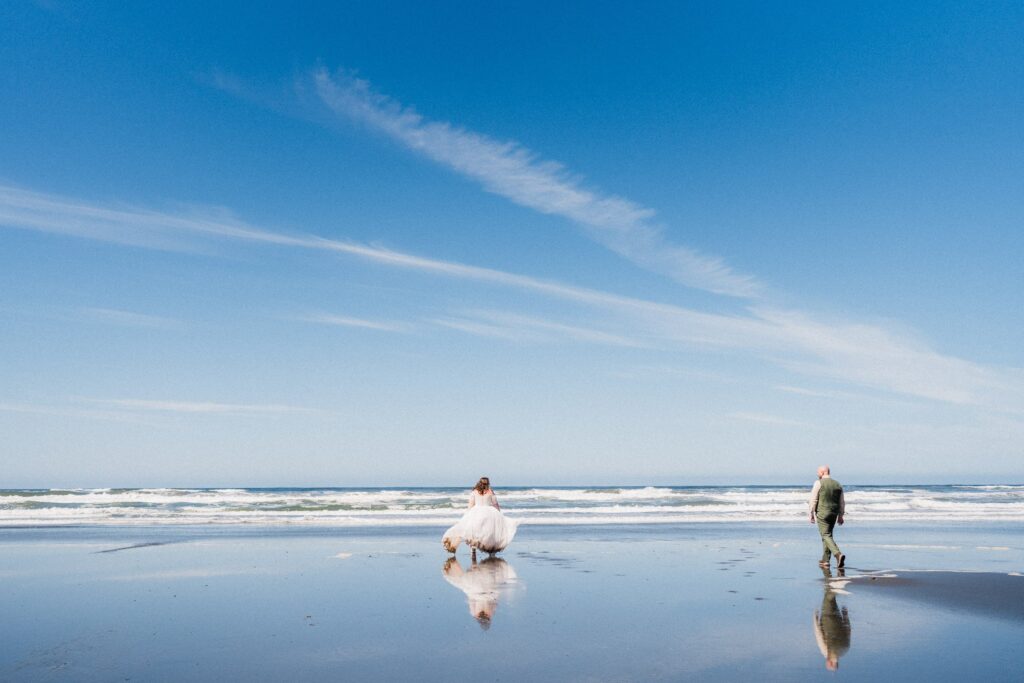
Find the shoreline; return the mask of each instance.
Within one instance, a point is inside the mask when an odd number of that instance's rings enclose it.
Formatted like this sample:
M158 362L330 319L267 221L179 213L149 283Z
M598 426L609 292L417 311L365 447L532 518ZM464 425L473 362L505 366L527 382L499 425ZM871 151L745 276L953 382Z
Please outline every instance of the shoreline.
M117 521L40 524L0 524L0 532L23 530L70 529L261 529L343 531L421 530L444 529L460 518L457 513L441 521L379 523L371 522L348 524L340 524L332 520L294 520L274 522L260 521L215 522L177 521L147 521L131 522ZM682 528L761 528L772 527L797 528L812 527L806 519L747 519L709 520L689 519L685 520L605 521L582 520L578 521L534 520L518 517L513 510L503 510L523 527L535 528L600 529L644 530ZM861 529L921 528L940 529L988 528L1024 532L1024 527L1018 519L969 518L965 519L879 519L859 520L847 514L847 525L837 528L839 533L856 532Z
M427 527L450 526L466 507L465 489L420 487L413 489L158 489L0 490L0 527L178 525L235 525L353 527L418 526ZM800 524L806 517L809 488L766 486L744 487L649 487L579 488L509 487L498 492L503 509L523 526L616 526L742 523L750 525ZM866 488L851 487L847 495L848 520L856 524L901 523L979 524L995 521L1024 524L1024 486L994 485L911 487L873 485Z

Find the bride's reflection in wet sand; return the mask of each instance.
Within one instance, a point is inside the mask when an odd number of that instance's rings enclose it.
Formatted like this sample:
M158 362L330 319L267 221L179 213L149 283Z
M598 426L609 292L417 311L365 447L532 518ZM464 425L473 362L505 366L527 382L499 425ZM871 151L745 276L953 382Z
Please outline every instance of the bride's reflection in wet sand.
M478 563L474 552L469 568L465 571L456 557L449 558L444 565L443 571L445 579L465 593L470 613L484 630L489 629L498 606L499 600L516 588L519 584L518 578L512 566L503 559L496 557L489 557Z
M832 671L838 670L840 657L846 654L850 647L851 635L851 625L847 608L840 608L837 602L836 592L845 582L834 582L831 569L823 569L824 583L824 594L820 609L814 611L813 623L815 638L820 652L825 659L825 667ZM846 573L840 568L838 577L843 577Z

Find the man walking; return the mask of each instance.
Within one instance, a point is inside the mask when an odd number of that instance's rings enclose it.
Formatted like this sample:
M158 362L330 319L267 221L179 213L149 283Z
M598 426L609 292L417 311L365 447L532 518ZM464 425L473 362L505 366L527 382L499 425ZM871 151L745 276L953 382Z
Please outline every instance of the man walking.
M810 521L817 523L823 546L823 555L819 564L824 567L828 567L833 554L837 561L837 567L841 568L845 566L846 556L840 551L833 538L833 529L837 522L840 526L844 523L845 501L841 484L830 477L830 468L826 465L819 467L817 471L818 480L814 485L808 502L810 511Z

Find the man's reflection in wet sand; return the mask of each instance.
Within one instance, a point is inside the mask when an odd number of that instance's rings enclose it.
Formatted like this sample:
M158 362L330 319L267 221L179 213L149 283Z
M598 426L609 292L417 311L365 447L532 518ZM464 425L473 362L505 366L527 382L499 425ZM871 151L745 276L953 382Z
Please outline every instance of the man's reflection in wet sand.
M469 569L464 571L456 557L450 557L444 565L443 572L446 580L464 592L466 596L470 613L484 630L489 629L498 605L499 598L511 591L517 584L518 578L512 566L502 559L495 557L490 557L477 564L474 553Z
M814 632L818 647L825 660L825 665L828 670L834 671L838 669L840 657L846 654L850 647L851 633L851 626L847 608L840 609L837 603L837 599L832 582L833 576L830 569L823 569L824 583L825 590L820 610L815 610L813 620ZM846 575L843 569L839 569L838 577Z

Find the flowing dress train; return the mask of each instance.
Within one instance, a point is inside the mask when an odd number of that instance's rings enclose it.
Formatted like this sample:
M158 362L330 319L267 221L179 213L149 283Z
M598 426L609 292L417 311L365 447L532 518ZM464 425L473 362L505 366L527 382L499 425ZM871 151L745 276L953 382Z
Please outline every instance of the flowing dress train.
M475 490L471 493L469 509L458 522L444 533L442 542L447 551L454 553L462 541L471 547L489 553L495 553L505 549L513 541L519 523L504 516L496 506L497 502L492 491L482 495Z

